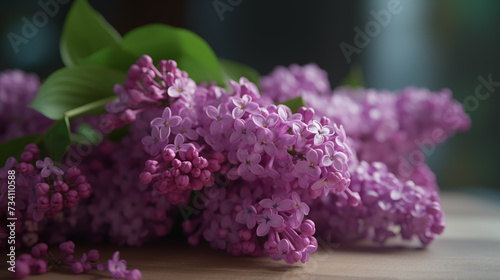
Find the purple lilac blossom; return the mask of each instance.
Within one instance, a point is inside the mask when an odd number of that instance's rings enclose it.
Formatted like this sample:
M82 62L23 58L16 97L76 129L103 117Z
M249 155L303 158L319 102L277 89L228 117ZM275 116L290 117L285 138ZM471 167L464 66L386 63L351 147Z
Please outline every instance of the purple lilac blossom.
M53 219L77 205L81 198L87 198L91 195L92 189L86 178L77 167L71 167L65 171L54 165L53 161L47 157L42 162L39 158L40 149L34 144L28 144L21 155L19 163L14 157L8 158L4 167L0 169L0 206L6 209L8 201L7 180L9 170L15 171L16 181L16 209L15 216L17 219L16 227L17 235L16 246L21 246L32 247L39 239L39 234L46 225L49 219ZM7 236L2 235L0 244L5 245ZM5 216L7 212L1 212L0 216Z
M44 116L40 113L28 107L33 100L40 86L40 82L38 76L34 74L26 73L17 69L15 70L6 70L0 73L0 143L10 140L14 138L43 132L49 127L52 121Z
M347 206L350 198L340 195L330 195L312 203L311 216L319 220L326 219L330 222L318 224L318 231L323 238L330 238L332 234L338 241L348 241L367 237L382 244L389 237L400 235L407 239L416 234L423 244L428 244L444 227L443 217L437 192L438 188L434 174L425 163L426 154L421 151L423 145L435 147L458 131L463 132L470 128L470 120L461 104L452 99L452 95L448 88L435 93L425 89L409 87L397 92L381 91L370 89L342 87L337 89L330 95L318 90L302 90L310 85L296 77L296 73L302 71L306 72L308 67L299 67L294 65L289 69L279 66L270 75L261 78L264 98L271 98L274 102L283 101L282 96L289 98L301 96L306 104L315 109L318 115L324 115L336 123L344 125L349 143L355 153L349 160L349 168L352 178L351 189L356 190L361 196L361 202L357 207ZM387 201L387 190L397 189L403 194L417 193L423 200L420 206L401 202L405 200ZM323 158L323 164L337 166L346 159L337 156L328 148L327 153ZM395 214L394 205L399 205L399 213L406 213L420 222L403 222L394 218L398 215L387 215L388 211ZM337 179L330 177L316 183L312 188L319 189ZM379 179L381 173L387 182L376 180L374 188L372 182L366 184L374 169L378 170L372 175ZM420 210L425 208L422 204L433 208L434 216ZM381 223L382 227L377 228L375 221L380 223L381 219L388 222ZM294 130L304 132L304 127L295 126ZM394 230L387 225L396 225L400 230ZM316 79L320 82L324 76L318 75ZM416 211L412 207L420 209Z
M315 203L311 210L310 217L314 220L321 220L325 222L317 225L319 236L333 242L345 242L363 239L368 239L378 243L384 243L388 238L399 236L404 240L411 240L414 236L424 245L428 244L445 229L444 214L441 208L438 192L433 190L429 190L415 184L411 181L401 181L393 174L389 172L385 164L378 162L369 163L365 161L361 161L351 174L352 182L350 187L360 195L361 203L356 207L349 206L347 197L339 195L324 197L320 203Z
M147 111L153 109L163 111L163 116L159 114L150 119L150 132L143 137L144 150L149 159L145 161L143 171L139 176L141 183L154 189L157 196L165 196L171 204L188 204L192 191L202 191L214 188L219 190L213 174L225 175L231 182L252 182L256 184L271 184L275 186L244 204L247 214L226 207L235 204L232 200L237 198L219 197L219 207L212 206L199 215L223 214L218 225L213 219L203 218L204 222L195 217L193 223L198 220L197 229L186 227L187 232L195 230L189 239L194 245L201 235L216 248L225 249L235 254L271 254L276 250L279 242L284 238L290 241L292 253L284 261L293 262L308 259L308 254L314 251L317 246L315 239L304 236L304 242L293 241L300 235L300 227L309 210L301 201L333 193L342 193L351 198L350 202L356 205L358 196L348 188L349 183L348 160L351 154L343 128L325 119L320 122L314 120L314 110L302 108L299 114L292 114L290 109L284 105L276 106L261 98L256 86L243 77L239 82L230 81L233 93L213 85L197 85L182 71L177 69L175 63L166 61L159 62L160 69L167 64L171 66L160 71L152 63L149 57L143 56L131 69L125 85L114 87L119 97L118 101L108 105L108 117L116 127L135 122ZM181 130L172 128L160 138L162 132L149 133L158 129L159 124L169 123L170 118L178 119L175 124L187 122L198 137L184 138ZM259 204L267 205L267 199L285 201L286 207L266 208ZM170 86L175 85L193 85L193 89L178 91L180 94L170 94ZM328 177L335 178L322 188L312 189L313 184ZM323 165L322 157L327 154L335 155L335 164ZM212 230L220 227L229 228L222 236L216 236ZM255 241L260 237L269 241L264 248ZM313 74L300 75L304 80L313 79ZM139 102L127 102L132 94ZM247 243L237 242L243 233ZM236 229L247 227L245 231L237 234ZM245 196L238 199L241 208ZM238 188L232 187L234 194L238 193ZM283 161L288 162L287 166L281 165ZM296 125L304 129L293 129ZM153 153L150 148L155 144ZM174 83L175 79L183 82Z
M315 109L318 114L330 118L333 122L343 125L358 158L370 162L378 161L386 164L391 172L403 180L412 180L426 188L436 190L437 186L434 176L430 170L425 164L426 155L420 150L430 145L434 147L443 142L457 132L465 132L471 127L470 119L465 113L463 106L452 98L451 90L446 89L436 92L421 88L409 87L396 92L359 88L341 87L336 89L330 94L326 94L321 90L315 90L311 87L309 82L296 78L298 72L311 72L309 64L302 67L294 65L289 68L278 67L269 75L261 78L261 82L264 96L272 97L273 102L283 101L280 96L285 95L290 98L302 96L306 105ZM325 85L325 75L317 74L315 79ZM308 88L313 90L305 91L301 88Z

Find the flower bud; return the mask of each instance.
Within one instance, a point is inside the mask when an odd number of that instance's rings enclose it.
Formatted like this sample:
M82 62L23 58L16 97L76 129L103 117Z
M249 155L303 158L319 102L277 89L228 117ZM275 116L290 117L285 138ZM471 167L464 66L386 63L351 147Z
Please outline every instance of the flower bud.
M39 259L35 259L37 260L34 260L31 266L31 272L34 274L43 274L47 272L47 265L46 261Z
M97 262L100 256L99 253L99 251L95 249L91 250L90 250L87 255L87 261L92 262Z
M175 151L171 149L163 149L162 152L162 156L165 162L170 162L175 159Z
M136 61L136 65L138 65L140 67L147 67L145 68L153 67L153 61L151 57L147 55L143 55Z
M78 195L82 198L88 198L91 194L91 188L89 184L88 183L84 183L79 185L78 184L76 191L77 189Z
M60 244L59 248L63 254L70 255L74 253L75 245L72 241L68 241Z
M140 179L141 183L146 184L150 183L152 179L152 176L150 172L142 172L140 175Z
M308 219L309 220L304 221L300 226L300 231L303 235L307 236L311 236L314 235L315 231L315 225L313 221Z
M32 253L33 257L39 258L43 256L49 256L47 255L48 245L45 243L40 243L32 247Z
M172 163L171 163L173 167L178 168L180 167L181 163L182 162L178 159L176 159L172 160Z
M84 270L83 266L81 262L75 261L77 262L72 263L71 265L71 269L74 274L81 274L85 271Z
M38 196L42 196L48 193L50 186L48 184L44 183L38 183L36 186L36 193Z
M20 158L22 162L29 162L33 161L34 157L33 153L32 153L28 151L24 151L21 155Z
M181 164L180 168L179 168L183 173L188 174L190 171L191 173L192 167L192 163L189 161L183 161Z

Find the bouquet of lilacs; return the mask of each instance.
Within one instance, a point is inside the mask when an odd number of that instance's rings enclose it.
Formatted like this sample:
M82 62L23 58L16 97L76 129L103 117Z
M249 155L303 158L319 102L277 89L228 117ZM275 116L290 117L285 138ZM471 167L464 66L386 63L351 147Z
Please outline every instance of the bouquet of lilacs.
M212 247L236 255L266 256L290 264L307 261L318 248L317 237L338 243L366 239L381 243L396 235L407 241L417 237L425 245L443 231L445 225L434 174L426 165L422 146L442 143L456 132L468 130L470 121L460 104L452 99L448 89L436 94L424 89L408 88L396 93L353 87L342 87L331 91L326 72L314 65L279 67L269 75L261 78L250 67L217 58L205 42L189 31L161 25L140 27L121 37L83 0L74 2L65 25L61 46L62 57L67 67L55 72L40 87L35 76L16 71L0 73L0 112L2 137L1 158L5 164L0 171L2 219L0 246L13 250L22 247L32 248L32 254L14 257L15 276L19 278L66 267L75 273L108 270L112 278L141 279L141 271L128 269L117 251L107 263L98 263L99 251L91 250L76 260L73 240L97 243L137 246L168 235L178 220L191 246L207 241ZM73 26L92 20L98 30L81 30ZM87 44L92 32L102 34L99 44ZM48 244L59 244L60 254L48 253ZM10 127L9 120L31 125ZM15 117L20 110L31 113ZM9 228L12 217L17 221Z

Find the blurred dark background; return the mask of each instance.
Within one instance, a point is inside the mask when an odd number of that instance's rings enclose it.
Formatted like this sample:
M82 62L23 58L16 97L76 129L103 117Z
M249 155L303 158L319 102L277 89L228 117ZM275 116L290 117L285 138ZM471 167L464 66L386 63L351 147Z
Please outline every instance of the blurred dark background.
M429 157L429 164L436 173L440 186L446 189L469 188L500 188L495 174L500 153L499 111L495 110L499 104L500 87L493 87L488 99L480 100L475 96L476 87L480 85L479 76L500 82L500 16L500 1L436 0L414 1L409 0L319 1L211 0L168 1L162 0L122 1L90 1L91 5L101 13L122 35L134 28L145 24L159 22L190 29L205 39L212 47L217 55L253 66L262 74L267 74L277 65L304 64L312 61L327 71L333 86L337 85L353 65L361 65L368 87L395 90L411 85L437 90L446 87L451 88L456 99L462 102L468 99L468 113L472 119L472 128L468 133L456 135ZM59 10L24 44L20 44L16 53L8 37L9 33L21 34L23 18L32 21L34 15L42 9L36 0L26 1L0 1L0 69L17 68L36 73L44 78L63 65L59 56L59 39L65 17L72 1L59 0ZM354 47L355 27L365 30L367 24L374 19L375 15L398 2L397 10L380 30L374 30L368 44L349 57L352 61L348 63L339 45L344 42ZM40 0L45 3L51 0Z

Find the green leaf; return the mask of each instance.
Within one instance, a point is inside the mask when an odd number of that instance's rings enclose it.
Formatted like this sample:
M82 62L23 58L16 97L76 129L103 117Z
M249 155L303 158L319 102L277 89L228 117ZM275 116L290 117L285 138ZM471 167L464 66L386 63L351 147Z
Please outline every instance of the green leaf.
M254 83L258 86L259 82L260 75L255 69L244 64L225 59L219 58L219 63L222 69L223 76L225 81L231 79L237 81L242 77L246 77L250 81Z
M342 86L360 87L364 87L365 85L362 69L360 66L352 66L349 71L349 75L345 77L340 84Z
M69 126L69 120L66 116L63 119L56 122L47 132L45 136L45 145L48 156L55 162L59 162L68 149L71 143L70 133Z
M32 143L36 144L40 141L43 136L42 134L33 134L35 135L30 135L13 139L0 144L0 166L3 166L7 159L11 156L18 159L23 151L25 146Z
M299 108L305 106L301 96L299 96L299 97L287 100L283 102L278 103L278 104L282 104L287 106L291 109L292 113L297 113Z
M135 63L138 58L138 56L132 54L124 50L119 46L110 46L102 49L96 52L85 58L79 59L79 65L96 65L103 66L120 71L127 72L131 65L135 64Z
M85 65L87 66L75 66L61 69L53 73L45 82L40 89L30 107L35 109L51 119L62 119L67 112L69 117L73 117L83 115L90 113L104 112L104 105L109 102L117 98L112 89L116 83L123 83L126 77L126 73L99 66Z
M222 71L219 65L218 60L211 48L203 39L191 31L166 25L158 24L151 24L134 29L124 36L123 41L121 45L124 50L138 56L147 54L153 58L155 64L164 59L171 59L176 60L180 69L188 72L191 78L197 82L206 81L214 81L223 86L223 80Z
M68 13L63 29L60 45L61 58L66 66L71 66L79 63L79 60L88 56L105 47L112 46L118 46L121 41L121 35L105 20L103 16L96 11L88 4L86 0L75 0L71 8Z

